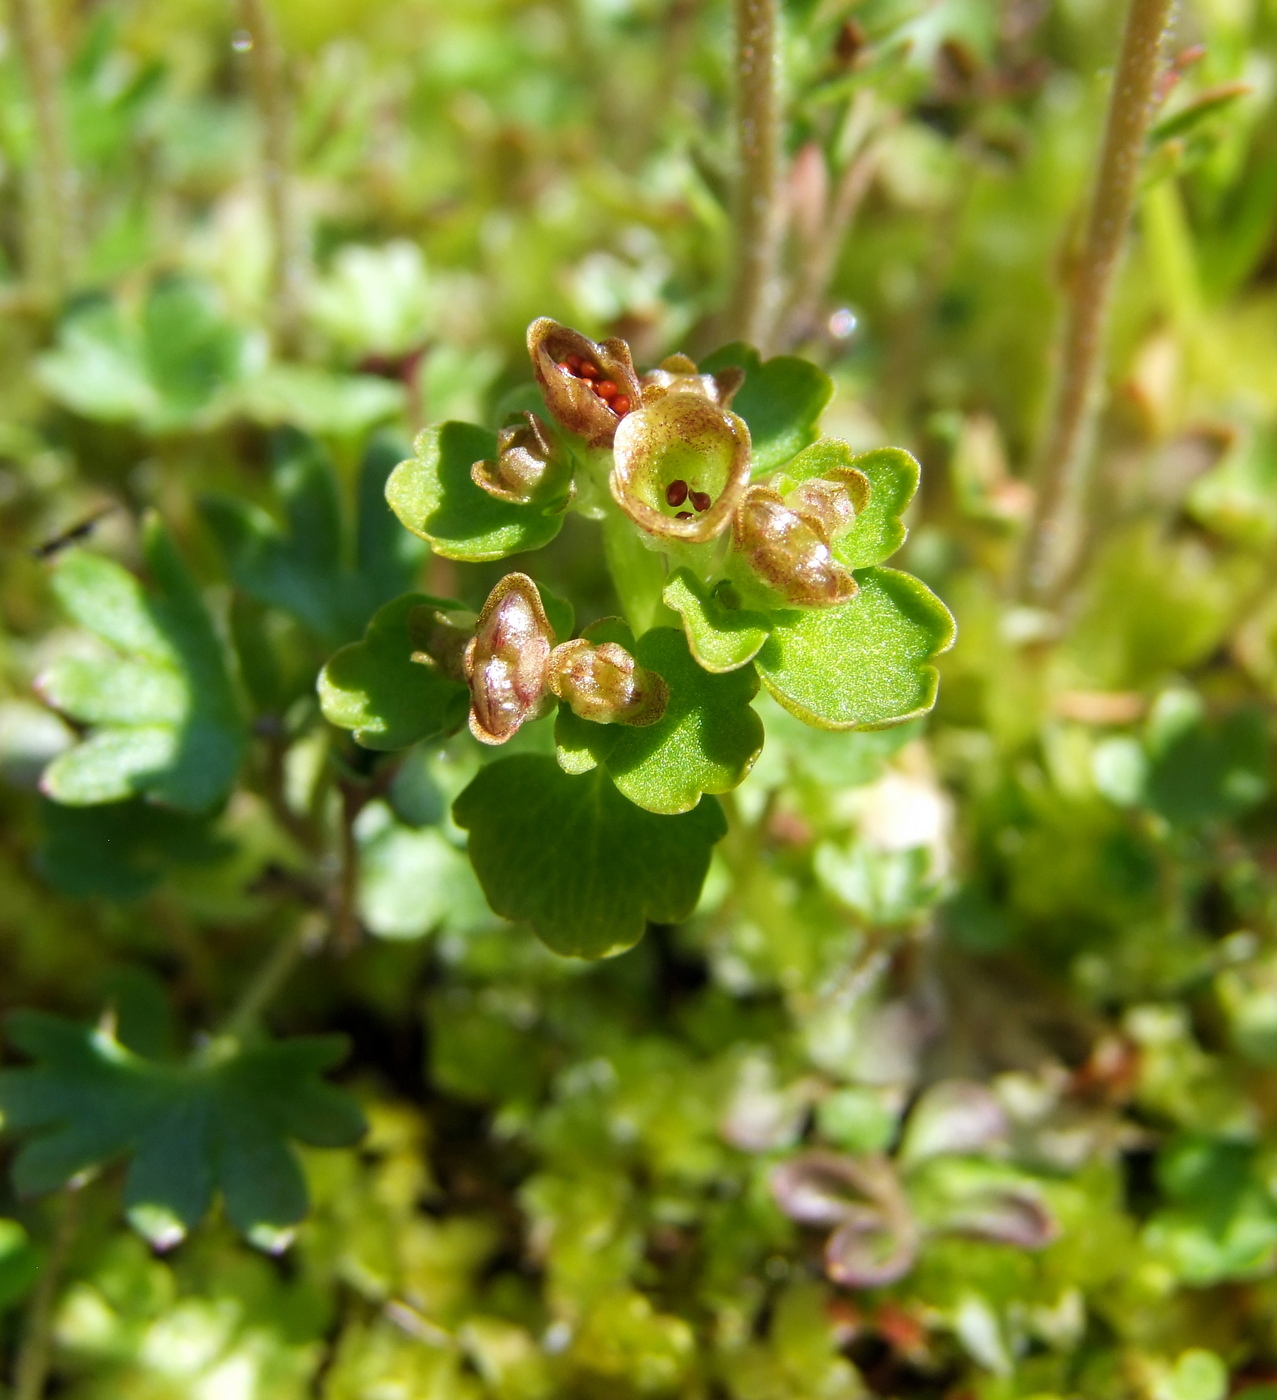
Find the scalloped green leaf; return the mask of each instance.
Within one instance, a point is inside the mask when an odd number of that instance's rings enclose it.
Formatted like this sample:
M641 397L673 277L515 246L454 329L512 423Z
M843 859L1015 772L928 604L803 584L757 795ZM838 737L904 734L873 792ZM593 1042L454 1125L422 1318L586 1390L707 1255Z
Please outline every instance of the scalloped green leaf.
M357 529L347 532L343 526L340 485L330 457L317 442L292 429L280 429L272 439L272 474L275 494L284 510L283 526L262 509L235 497L213 495L201 500L201 510L218 541L235 585L254 599L292 614L333 647L359 637L376 608L411 586L426 552L424 543L399 528L385 501L386 481L402 454L402 444L384 435L369 444L359 472Z
M416 609L424 606L451 611L462 607L457 602L408 593L381 608L370 622L363 640L346 646L333 655L320 673L317 684L322 712L329 722L352 733L361 746L378 751L397 750L463 725L470 700L467 686L442 674L437 668L411 659L416 648L409 622Z
M906 451L899 448L881 448L855 454L849 445L837 439L823 439L811 445L785 467L785 474L796 484L820 476L837 467L853 467L865 474L872 489L867 507L860 512L850 530L833 541L834 556L851 569L860 569L885 562L901 547L908 533L900 518L916 492L920 477L919 463Z
M731 403L731 410L744 419L750 430L754 475L763 475L782 467L817 438L819 421L834 392L831 378L815 365L797 357L781 356L763 362L754 348L738 343L721 348L699 366L705 374L733 366L743 369L747 377Z
M91 729L86 738L54 759L45 770L41 785L48 796L67 805L96 805L142 796L185 811L204 812L218 805L231 790L246 744L245 728L214 626L166 528L152 516L143 529L144 558L154 587L149 588L119 563L89 551L73 550L62 557L53 575L53 589L69 615L104 641L109 649L99 656L65 655L54 662L37 681L47 703Z
M522 505L496 499L477 486L469 475L474 462L497 456L496 434L475 425L451 422L421 432L414 445L414 456L397 465L386 484L386 499L405 528L427 540L438 554L457 560L488 561L542 548L558 535L564 516L533 505Z
M882 568L858 570L859 593L849 603L837 608L777 612L773 616L774 629L755 661L765 685L783 707L810 724L827 729L865 729L890 725L925 714L934 704L939 675L930 660L950 648L955 637L955 624L946 607L922 582L903 572Z
M748 609L730 607L721 599L722 585L710 590L688 569L682 568L672 575L664 590L663 601L682 618L688 643L695 659L706 671L724 673L738 669L753 660L765 642L771 627L770 618L764 613Z
M712 847L728 830L720 805L712 799L678 816L663 816L644 810L622 796L601 768L579 777L564 773L552 757L519 755L486 765L457 799L452 811L457 824L469 831L469 856L489 904L503 918L529 921L542 941L559 954L595 959L620 953L639 941L648 922L673 923L686 919L695 907L708 868Z
M88 1027L39 1011L18 1011L8 1020L9 1039L36 1063L0 1073L0 1106L7 1128L28 1135L12 1166L14 1185L22 1196L58 1189L78 1175L129 1155L131 1159L125 1182L125 1201L136 1226L158 1243L173 1244L206 1213L215 1191L220 1191L234 1225L251 1236L268 1237L296 1223L306 1213L306 1184L288 1139L320 1146L348 1146L364 1133L363 1119L355 1100L320 1077L344 1057L346 1046L341 1036L301 1037L242 1046L230 1041L214 1043L184 1063L143 1057L122 1044L110 1029Z

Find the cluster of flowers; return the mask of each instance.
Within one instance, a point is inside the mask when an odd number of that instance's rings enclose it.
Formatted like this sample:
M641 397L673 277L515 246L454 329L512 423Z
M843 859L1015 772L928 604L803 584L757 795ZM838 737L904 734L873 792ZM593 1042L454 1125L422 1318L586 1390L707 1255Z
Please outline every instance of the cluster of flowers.
M835 556L832 543L851 526L869 498L869 480L853 467L832 467L824 476L795 484L780 474L768 483L752 483L749 427L729 407L745 376L738 368L703 375L686 355L672 355L640 378L625 340L596 342L546 317L529 326L527 348L548 412L577 448L576 452L532 411L499 432L497 458L473 463L471 478L482 490L503 502L568 506L576 495L579 454L611 454L608 488L612 500L657 549L709 543L730 530L729 547L748 567L764 595L778 606L827 607L847 602L857 591L854 576ZM573 641L556 647L535 586L524 574L510 574L492 591L466 649L462 669L472 692L471 730L482 742L502 743L559 697L584 718L603 723L652 724L664 713L667 691L661 678L639 666L620 644Z

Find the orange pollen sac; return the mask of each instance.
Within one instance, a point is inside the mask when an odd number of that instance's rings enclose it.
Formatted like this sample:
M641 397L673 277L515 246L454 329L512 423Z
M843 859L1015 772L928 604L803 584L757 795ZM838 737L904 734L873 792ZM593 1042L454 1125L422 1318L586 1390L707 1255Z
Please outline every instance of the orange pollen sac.
M570 375L576 374L571 365L568 361L566 361L556 363L556 368Z
M628 396L618 394L617 396L610 401L610 407L619 417L623 417L630 412L631 405Z
M666 489L665 496L667 503L672 507L679 507L686 501L689 493L689 487L685 481L679 479L670 483Z
M563 366L573 373L579 373L582 363L582 359L580 355L574 353L567 356Z
M593 386L594 391L600 398L607 399L611 399L615 397L619 391L617 386L613 381L607 380L597 381Z
M708 510L712 503L709 493L690 490L689 495L693 506L696 512L704 512Z
M597 366L590 362L582 360L577 372L580 377L592 380L599 378L601 372Z

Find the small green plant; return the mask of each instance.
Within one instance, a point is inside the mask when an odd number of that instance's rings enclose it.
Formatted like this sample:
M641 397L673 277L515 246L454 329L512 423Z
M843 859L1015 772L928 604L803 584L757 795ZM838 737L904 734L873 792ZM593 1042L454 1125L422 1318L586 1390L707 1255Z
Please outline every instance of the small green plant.
M400 522L445 558L474 562L527 554L551 543L571 510L600 523L609 575L625 616L595 619L574 638L572 605L545 593L524 572L505 575L475 618L458 602L407 595L384 605L362 640L338 652L319 679L324 715L373 750L395 749L451 731L467 698L470 734L484 745L504 745L516 737L554 756L507 758L491 765L456 799L455 818L469 832L471 858L494 911L526 919L555 950L596 958L632 947L648 918L674 923L692 912L714 843L727 830L713 799L741 784L764 747L764 724L750 706L761 683L791 714L831 731L878 728L917 718L935 703L937 657L953 640L953 620L919 580L883 566L905 538L901 517L917 487L918 465L900 449L855 453L844 442L819 436L819 420L833 387L815 366L787 356L763 362L745 346L727 347L699 367L680 353L640 377L624 340L597 343L544 317L529 328L528 345L540 397L537 409L515 412L497 434L460 422L427 429L387 482L387 497ZM553 738L532 739L525 728L553 717Z

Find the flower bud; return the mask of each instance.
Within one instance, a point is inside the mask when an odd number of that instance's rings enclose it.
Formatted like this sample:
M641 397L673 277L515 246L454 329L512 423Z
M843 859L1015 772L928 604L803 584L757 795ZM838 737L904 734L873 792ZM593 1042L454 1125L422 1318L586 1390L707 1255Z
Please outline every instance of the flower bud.
M622 339L610 339L597 344L583 335L544 316L529 325L527 340L533 371L551 414L565 429L585 439L590 447L610 447L619 423L640 404L641 390L628 345Z
M546 425L533 413L525 411L522 423L501 428L498 433L498 458L474 462L470 476L480 488L495 498L518 504L524 504L551 499L556 495L570 497L572 486L567 462L556 450Z
M423 604L409 613L408 624L409 636L414 648L410 659L416 663L431 666L450 679L466 681L465 654L475 630L473 626L466 626L443 609Z
M641 379L644 406L650 404L669 392L694 393L726 409L744 380L744 371L736 367L729 367L711 374L698 374L696 364L686 355L676 353L666 358L657 369L646 372Z
M494 745L506 742L526 722L546 713L552 701L545 684L554 636L535 583L523 573L505 575L492 590L477 620L475 634L465 650L464 671L471 690L470 730L479 741Z
M744 557L753 571L785 600L798 606L831 606L848 601L858 590L853 574L833 556L825 520L819 515L792 508L775 489L759 485L749 487L736 511L733 524L734 546Z
M668 700L668 686L661 676L639 665L633 656L617 642L605 642L595 645L583 638L556 646L550 657L548 683L553 693L566 702L579 717L599 723L615 723L637 726L652 725L663 716Z
M749 430L742 419L698 393L671 392L624 418L614 441L614 464L609 483L612 496L621 509L642 529L664 539L697 542L712 539L726 528L748 482L751 457Z

